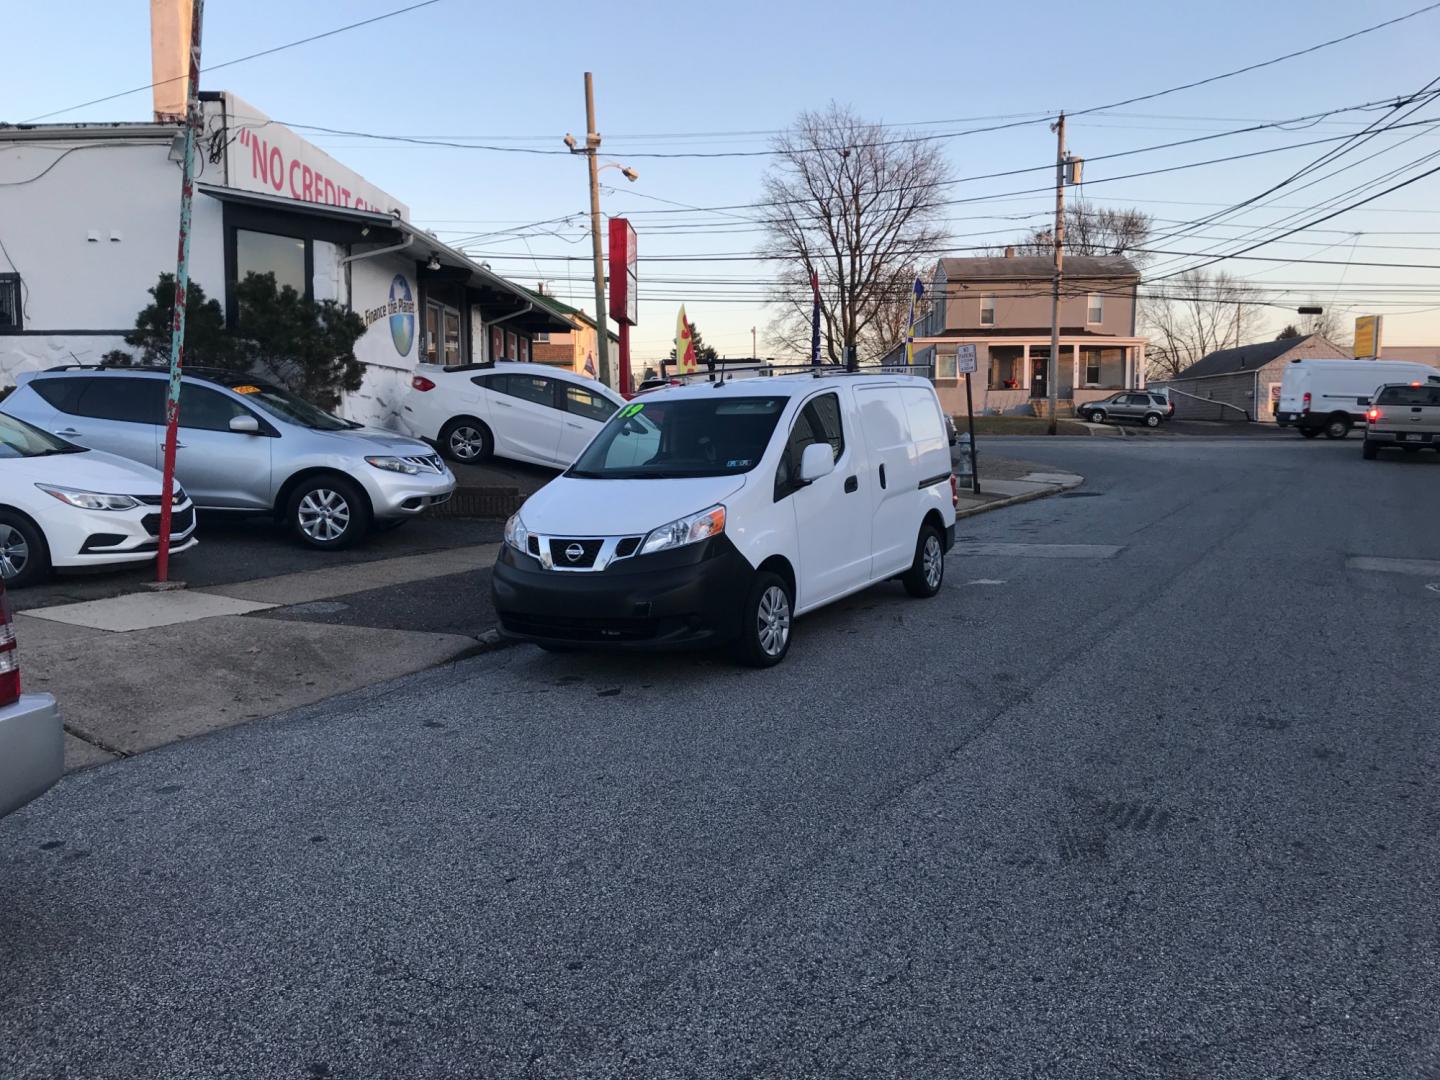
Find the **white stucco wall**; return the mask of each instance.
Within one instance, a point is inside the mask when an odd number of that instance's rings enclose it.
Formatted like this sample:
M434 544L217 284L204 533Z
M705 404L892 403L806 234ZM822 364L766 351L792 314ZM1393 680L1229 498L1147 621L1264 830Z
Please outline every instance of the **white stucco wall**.
M355 354L365 367L364 383L356 393L346 395L341 410L347 418L370 425L403 430L400 420L401 399L410 386L410 378L420 354L420 326L416 300L418 286L413 259L394 254L353 260L349 266L351 306L367 323L367 330L356 345Z

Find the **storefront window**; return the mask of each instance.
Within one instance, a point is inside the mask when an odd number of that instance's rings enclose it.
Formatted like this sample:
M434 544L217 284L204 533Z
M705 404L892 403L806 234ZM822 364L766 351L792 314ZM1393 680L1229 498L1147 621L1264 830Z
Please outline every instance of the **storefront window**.
M236 281L243 281L251 274L273 273L278 287L289 286L302 296L308 295L305 270L306 258L306 241L295 237L241 229L235 231Z
M504 358L504 332L502 328L496 327L492 327L490 333L490 351L489 360L493 362Z
M521 338L519 341L519 359L527 363L530 359L530 343L528 338Z
M449 367L462 363L461 352L461 341L460 318L459 312L446 307L443 311L444 347L444 364Z
M440 315L441 311L440 306L432 303L426 305L425 314L425 337L423 349L423 362L431 364L438 364L438 344L440 337Z
M506 332L506 357L513 360L518 358L518 335L513 332Z

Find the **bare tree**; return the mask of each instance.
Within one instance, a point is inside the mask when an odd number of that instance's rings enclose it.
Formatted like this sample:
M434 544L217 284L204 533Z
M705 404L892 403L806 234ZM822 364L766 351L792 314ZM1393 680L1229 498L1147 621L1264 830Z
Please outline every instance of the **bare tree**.
M1065 214L1065 248L1067 253L1082 255L1126 255L1136 266L1143 267L1151 257L1143 248L1151 235L1153 222L1148 214L1135 208L1113 209L1098 207L1083 201L1077 201L1067 206ZM1034 230L1016 247L1018 255L1052 255L1054 247L1053 225Z
M1168 280L1140 308L1140 319L1148 339L1147 358L1151 379L1172 379L1210 352L1254 342L1266 318L1255 288L1224 271L1209 273L1199 268Z
M778 309L769 331L775 341L793 352L809 353L811 316L811 273L818 273L821 289L822 328L827 356L832 362L841 363L852 346L863 359L874 359L896 343L908 309L916 262L939 251L946 238L941 221L948 167L937 144L929 141L900 142L903 137L858 117L850 108L833 102L823 111L801 113L793 126L775 139L776 159L764 178L763 254L781 257L772 302Z

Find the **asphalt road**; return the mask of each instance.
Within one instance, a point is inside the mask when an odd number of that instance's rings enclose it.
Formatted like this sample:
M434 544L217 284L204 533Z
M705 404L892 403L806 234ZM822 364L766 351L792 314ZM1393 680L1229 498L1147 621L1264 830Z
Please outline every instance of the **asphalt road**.
M7 1078L605 1077L1411 1078L1440 1076L1440 743L1432 684L1440 574L1355 570L1354 557L1440 560L1440 456L1362 462L1357 441L1005 440L1004 453L1076 470L1090 479L1078 492L965 520L941 596L922 603L888 584L800 622L789 660L769 673L738 670L719 657L558 657L518 647L76 775L0 827L0 1071Z

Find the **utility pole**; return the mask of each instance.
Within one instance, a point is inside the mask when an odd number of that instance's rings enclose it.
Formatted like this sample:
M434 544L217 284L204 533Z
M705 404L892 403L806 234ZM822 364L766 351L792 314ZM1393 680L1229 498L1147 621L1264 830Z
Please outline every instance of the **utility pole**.
M752 326L751 332L752 338L752 359L758 359L758 351L756 341L756 328Z
M584 72L584 79L587 125L585 150L588 160L596 310L597 342L600 381L607 386L613 386L609 350L602 243L600 227L601 217L600 213L598 171L598 148L602 139L596 130L595 110L592 72Z
M163 454L162 486L159 531L156 565L156 582L162 585L168 582L168 567L183 358L189 269L191 211L193 198L195 143L202 121L198 84L200 65L203 0L193 0L189 54L187 106L185 122L180 215L172 326L171 352L166 410L166 430Z
M1052 129L1057 132L1056 202L1054 234L1054 273L1052 295L1052 328L1047 377L1048 411L1048 434L1054 436L1057 432L1058 390L1061 286L1063 270L1063 254L1065 221L1064 196L1066 156L1065 139L1065 117L1062 111Z

